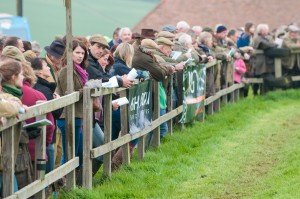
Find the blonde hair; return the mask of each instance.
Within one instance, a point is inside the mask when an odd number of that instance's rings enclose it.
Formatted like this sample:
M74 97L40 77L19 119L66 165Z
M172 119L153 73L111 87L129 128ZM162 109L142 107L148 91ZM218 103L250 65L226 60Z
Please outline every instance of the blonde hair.
M124 61L129 68L131 68L133 55L134 55L134 49L132 45L128 43L122 43L118 45L116 50L115 51L113 55L115 56L113 57L117 57Z
M37 80L37 78L33 69L32 68L30 63L28 62L26 63L22 63L22 69L24 77L24 81L25 81L29 82L32 87L36 82Z

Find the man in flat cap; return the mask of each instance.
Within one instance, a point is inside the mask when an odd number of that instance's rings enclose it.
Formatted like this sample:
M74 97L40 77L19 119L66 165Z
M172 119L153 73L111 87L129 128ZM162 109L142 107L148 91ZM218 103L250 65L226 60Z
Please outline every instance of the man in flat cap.
M108 43L105 38L101 35L94 35L90 37L89 41L91 45L89 49L88 50L89 55L88 56L88 66L86 70L87 71L89 75L89 79L100 79L104 82L108 81L112 76L109 73L105 72L101 66L98 61L102 54L104 49L109 49L109 47ZM121 86L127 87L131 85L131 81L130 81L125 78L121 77L117 77L118 83L118 84L121 88Z
M297 54L291 53L290 56L282 58L283 72L283 74L294 76L299 76L300 74L300 55L298 52ZM300 42L299 31L300 29L295 25L290 25L288 28L288 33L284 36L282 46L282 48L288 48L292 50L299 50L300 48ZM296 81L297 82L293 82L293 86L294 88L298 88L300 87L300 83Z
M157 34L157 38L162 37L166 38L173 42L174 38L175 38L175 34L174 34L170 32L165 31L161 31Z

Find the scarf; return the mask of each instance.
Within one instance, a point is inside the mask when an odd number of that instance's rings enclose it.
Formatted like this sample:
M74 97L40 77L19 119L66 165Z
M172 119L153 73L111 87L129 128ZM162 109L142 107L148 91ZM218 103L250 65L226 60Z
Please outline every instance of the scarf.
M13 85L9 84L4 84L6 85L3 85L2 89L7 93L8 93L20 99L21 99L21 98L23 94L23 92L21 91L22 90Z
M81 81L83 85L84 86L88 79L88 74L85 69L82 68L79 64L75 64L75 69L78 74L79 74Z

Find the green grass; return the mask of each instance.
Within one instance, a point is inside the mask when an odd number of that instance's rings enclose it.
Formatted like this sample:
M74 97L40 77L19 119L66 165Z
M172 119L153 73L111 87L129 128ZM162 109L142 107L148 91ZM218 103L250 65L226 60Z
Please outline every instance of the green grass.
M111 179L98 176L96 177L93 190L77 189L67 193L60 193L60 198L229 198L300 198L300 173L299 169L300 161L300 111L300 91L291 90L286 92L281 91L270 93L266 96L243 100L236 104L231 104L222 108L220 113L208 117L204 123L198 122L182 131L176 130L173 136L167 136L159 148L148 150L143 161L138 161L136 155L129 166L124 166L117 172L113 173Z

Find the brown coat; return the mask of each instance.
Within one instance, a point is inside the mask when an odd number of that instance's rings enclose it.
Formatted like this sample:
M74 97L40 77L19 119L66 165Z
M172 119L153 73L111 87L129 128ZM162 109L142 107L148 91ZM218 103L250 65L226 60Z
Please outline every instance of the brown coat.
M148 49L144 48L140 46L139 48L135 50L134 56L132 62L132 67L138 69L145 71L149 71L152 78L156 80L157 81L161 81L165 79L167 74L167 69L159 64L155 57L154 56L154 52Z
M257 75L261 75L265 73L274 73L275 70L274 65L274 59L268 57L263 54L258 54L254 56L253 60L254 74ZM271 37L269 36L264 37L260 35L257 35L253 40L253 48L256 49L264 50L272 47L276 47L276 45Z
M78 118L83 118L83 96L82 98L83 85L80 78L79 74L74 69L73 76L74 87L74 91L78 91L80 92L79 101L75 103L75 117ZM62 96L66 95L67 89L67 67L63 67L60 71L58 76L57 83L57 93L61 96ZM65 118L66 110L67 109L64 109L62 115L61 114L60 118Z
M300 70L300 54L298 53L296 54L290 54L290 56L282 58L282 63L283 67L287 68L288 69L293 69L296 63L296 59L297 61L297 65ZM290 38L288 34L283 38L282 48L288 48L292 50L296 50L300 49L300 39L299 37L295 39Z

